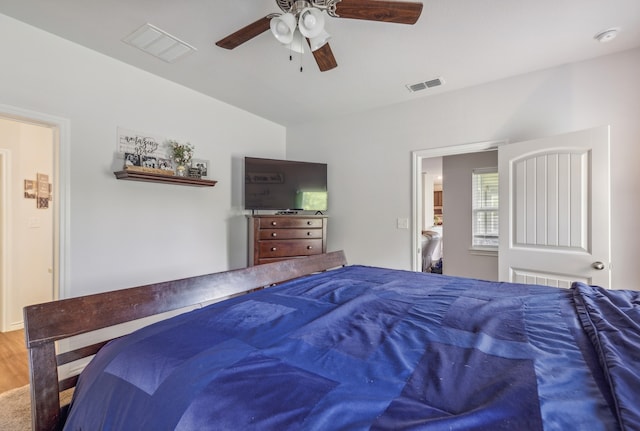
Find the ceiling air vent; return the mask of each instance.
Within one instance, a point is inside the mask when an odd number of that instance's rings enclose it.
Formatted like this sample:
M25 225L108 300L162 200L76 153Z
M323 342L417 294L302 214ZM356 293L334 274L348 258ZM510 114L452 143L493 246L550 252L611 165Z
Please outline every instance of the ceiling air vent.
M162 30L148 23L147 23L122 40L125 42L166 62L171 63L191 52L196 51L196 48L184 42Z
M436 78L427 81L409 85L406 85L406 88L411 92L415 92L439 86L444 84L444 80L441 78Z

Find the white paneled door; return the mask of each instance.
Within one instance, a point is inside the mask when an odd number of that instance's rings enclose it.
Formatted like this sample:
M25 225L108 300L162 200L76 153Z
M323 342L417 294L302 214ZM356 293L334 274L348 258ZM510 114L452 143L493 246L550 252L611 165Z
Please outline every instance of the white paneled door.
M500 186L500 221L499 278L504 281L549 285L559 287L570 287L572 281L580 281L610 288L610 231L609 126L604 126L547 138L501 146L498 151Z

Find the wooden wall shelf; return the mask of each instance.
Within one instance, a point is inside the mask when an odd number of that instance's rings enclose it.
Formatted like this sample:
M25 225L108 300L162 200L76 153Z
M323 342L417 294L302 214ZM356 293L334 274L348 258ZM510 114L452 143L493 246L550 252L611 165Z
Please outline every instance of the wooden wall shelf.
M218 181L204 179L176 176L166 175L151 173L122 170L122 171L113 172L117 179L133 181L153 182L169 184L173 184L200 187L213 187Z

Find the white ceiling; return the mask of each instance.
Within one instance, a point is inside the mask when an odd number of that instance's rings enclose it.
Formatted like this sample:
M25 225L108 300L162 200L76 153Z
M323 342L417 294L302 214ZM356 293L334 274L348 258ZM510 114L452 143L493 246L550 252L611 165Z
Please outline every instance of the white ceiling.
M220 49L213 43L267 14L280 11L274 0L0 0L0 12L273 121L286 126L412 100L549 67L604 55L640 46L640 0L425 0L422 15L414 26L326 17L326 28L332 36L330 44L339 66L335 69L320 73L310 52L289 62L289 52L266 32L233 50ZM166 63L122 42L123 38L147 22L196 47L197 51L172 64ZM404 86L428 80L442 76L446 85L411 94ZM615 40L605 44L594 41L594 34L612 27L620 27L621 31Z

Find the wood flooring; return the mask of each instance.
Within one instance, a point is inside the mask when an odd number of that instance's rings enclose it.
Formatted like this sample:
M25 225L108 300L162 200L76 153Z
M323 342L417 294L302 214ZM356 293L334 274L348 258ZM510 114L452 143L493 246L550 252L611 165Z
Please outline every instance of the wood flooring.
M29 383L28 361L23 329L9 332L0 332L0 393L4 392L11 389L23 386Z

